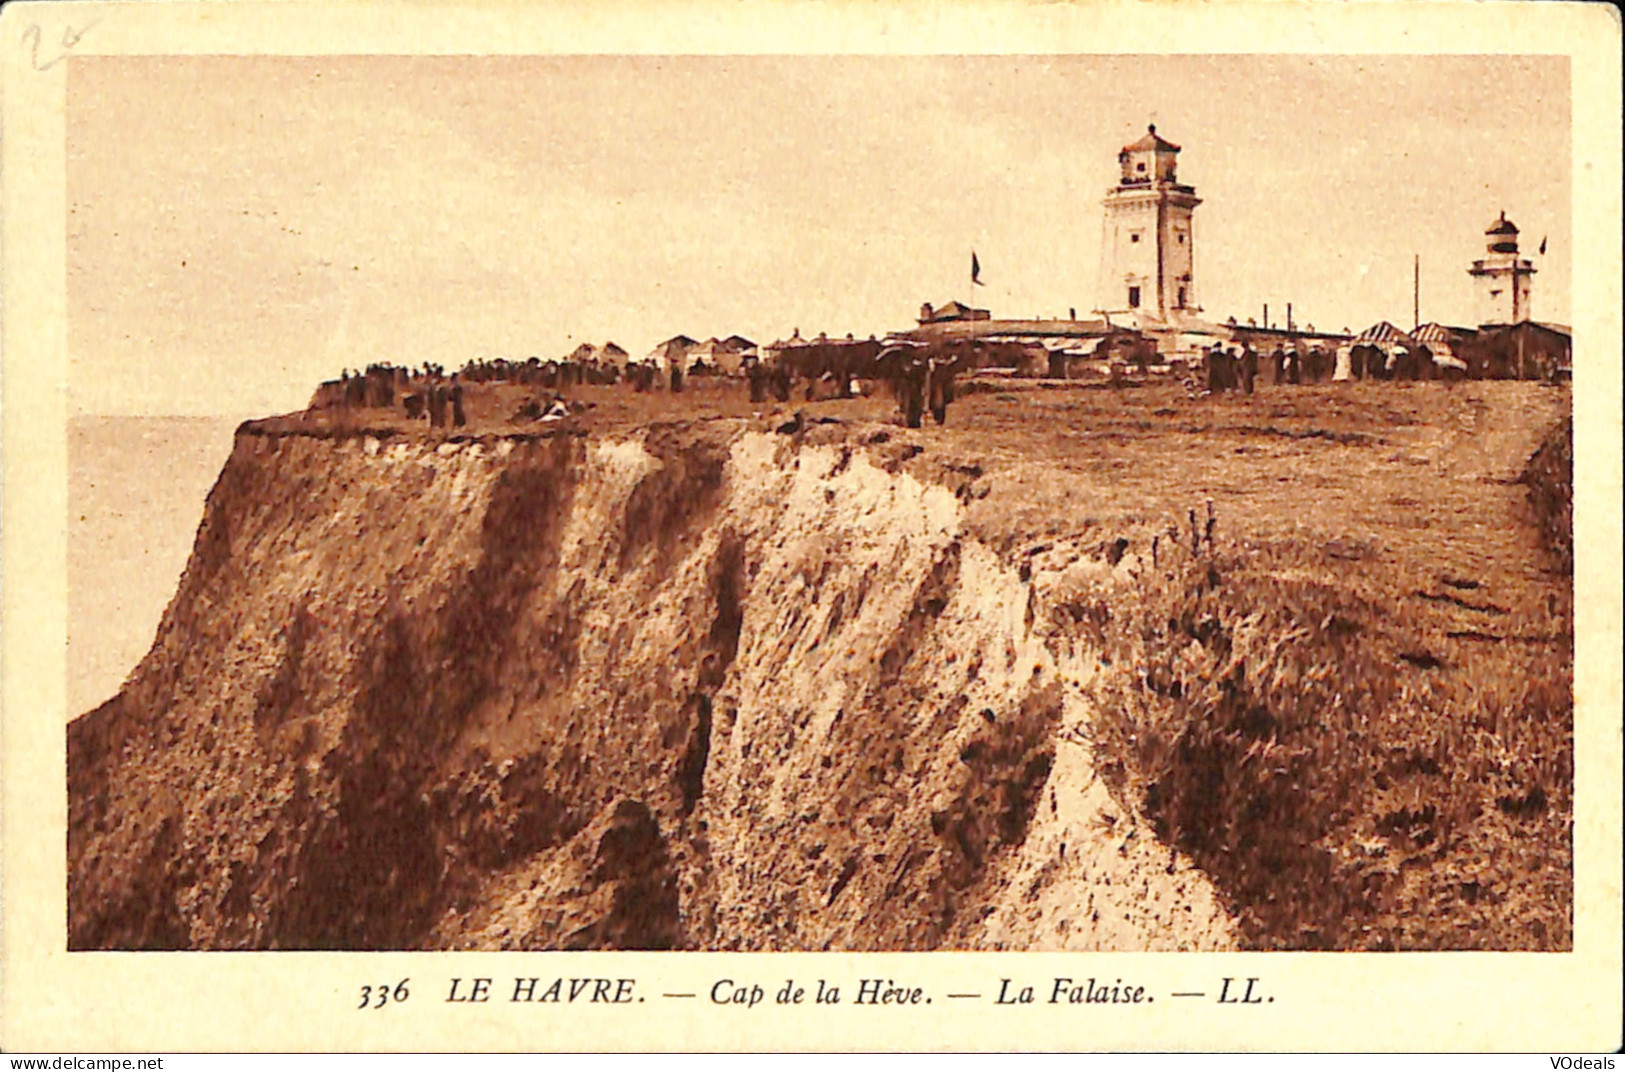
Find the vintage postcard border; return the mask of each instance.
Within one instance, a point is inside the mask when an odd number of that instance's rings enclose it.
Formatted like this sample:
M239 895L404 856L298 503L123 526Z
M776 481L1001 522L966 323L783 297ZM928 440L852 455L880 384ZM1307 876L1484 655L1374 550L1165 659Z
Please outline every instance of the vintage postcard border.
M692 4L393 6L366 4L162 5L8 4L0 30L4 70L4 531L3 916L3 1043L7 1049L146 1050L871 1049L1611 1049L1620 1043L1620 305L1620 32L1609 7L1574 4L1352 4L930 5ZM1576 683L1575 951L1567 954L404 954L65 953L63 829L66 450L63 138L64 73L73 56L182 53L608 53L1485 52L1510 50L1572 57L1574 219L1596 224L1575 229L1575 331L1577 666ZM911 1009L736 1008L659 998L662 992L707 992L719 979L776 988L786 980L883 978L985 989L1010 976L1045 981L1055 976L1124 977L1166 988L1257 977L1284 1000L1239 1012L1210 1006L1093 1011L936 1006ZM446 1003L449 980L519 975L636 978L648 1002L588 1010ZM353 1007L359 986L409 978L421 998L408 1008L360 1015Z

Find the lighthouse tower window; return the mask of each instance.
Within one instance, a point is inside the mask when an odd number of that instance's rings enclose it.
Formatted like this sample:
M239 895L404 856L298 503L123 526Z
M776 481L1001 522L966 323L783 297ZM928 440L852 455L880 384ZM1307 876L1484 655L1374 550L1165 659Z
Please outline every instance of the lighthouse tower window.
M1178 288L1177 295L1178 308L1184 308L1186 304L1186 288L1182 286Z
M1138 308L1140 304L1140 296L1141 292L1139 286L1132 286L1128 288L1128 303L1131 308Z

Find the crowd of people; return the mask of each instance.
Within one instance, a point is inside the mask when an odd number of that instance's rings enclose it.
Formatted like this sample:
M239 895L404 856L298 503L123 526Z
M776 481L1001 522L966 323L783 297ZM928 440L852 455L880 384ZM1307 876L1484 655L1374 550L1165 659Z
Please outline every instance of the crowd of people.
M1426 380L1464 378L1466 366L1442 364L1436 361L1433 354L1426 346L1397 348L1391 355L1377 345L1356 345L1350 351L1349 374L1351 379L1392 380Z
M1326 383L1339 376L1354 381L1417 381L1462 379L1469 374L1463 361L1438 360L1426 346L1401 346L1385 347L1369 343L1358 343L1349 348L1345 372L1339 373L1338 353L1320 345L1304 349L1276 347L1270 354L1260 356L1244 342L1240 348L1215 346L1204 349L1201 361L1201 380L1209 392L1237 390L1252 394L1256 380L1269 384L1297 385Z
M533 357L524 361L474 359L448 376L444 367L429 361L413 369L382 363L343 372L340 379L322 384L312 404L314 409L394 409L398 406L409 420L425 420L430 428L462 428L470 421L466 393L472 385L514 384L530 389L509 418L518 421L560 420L585 407L566 396L576 386L624 386L640 394L661 390L681 394L691 374L724 375L718 370L672 361L663 367L651 361L617 363L588 357L543 360ZM876 383L888 386L904 423L917 429L928 410L938 424L945 423L959 375L987 366L1012 367L1012 356L996 349L1000 344L969 340L922 342L896 339L883 343L873 340L817 341L769 352L769 360L752 353L742 359L736 377L745 381L751 403L789 402L798 382L804 382L807 401L822 397L848 398ZM1346 373L1339 373L1337 353L1318 345L1306 349L1279 346L1261 355L1244 339L1239 346L1212 345L1203 350L1192 391L1254 393L1259 385L1322 384L1341 374L1355 380L1428 379L1444 377L1450 369L1434 362L1425 347L1391 354L1376 345L1356 344L1349 354ZM1123 384L1114 361L1112 384Z
M395 409L398 400L405 415L413 420L426 418L431 427L461 427L467 424L462 377L456 372L447 377L443 366L431 362L414 369L377 362L361 370L344 370L339 380L322 383L312 404L314 409Z
M474 360L449 375L443 366L430 362L411 369L380 362L359 370L345 369L339 379L322 384L312 402L313 410L400 410L408 420L425 420L430 428L462 428L469 422L468 389L508 383L534 389L522 398L510 418L517 421L555 421L584 408L568 399L566 392L577 385L624 386L636 392L666 391L682 394L691 374L722 375L710 369L685 370L681 361L663 369L651 362L628 361L624 366L592 360L531 360ZM742 360L737 377L746 382L751 403L789 402L798 381L804 382L807 401L822 397L848 398L877 382L889 385L903 418L910 427L919 427L927 410L941 425L955 396L955 375L976 363L978 352L973 344L897 344L885 348L871 340L853 344L831 343L799 347L770 361L751 353Z
M1209 393L1239 390L1246 394L1253 394L1257 383L1295 385L1324 383L1332 379L1336 371L1336 354L1318 346L1303 351L1278 347L1262 357L1245 342L1239 348L1212 346L1202 352L1201 377Z
M793 383L793 376L789 368L781 363L769 365L752 354L743 360L742 369L748 383L750 400L754 403L766 402L771 394L774 400L781 402L789 402Z
M563 389L579 385L615 385L623 380L623 371L620 365L594 358L553 360L531 357L522 363L505 359L475 360L466 364L460 373L464 381L474 383L507 382L541 387L548 390Z

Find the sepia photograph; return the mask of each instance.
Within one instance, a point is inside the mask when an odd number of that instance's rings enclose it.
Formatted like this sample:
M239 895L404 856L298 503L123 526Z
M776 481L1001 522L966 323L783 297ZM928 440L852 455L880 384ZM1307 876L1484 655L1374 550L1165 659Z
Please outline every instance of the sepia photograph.
M70 506L69 942L85 949L1564 950L1572 943L1572 504L1568 62L1563 57L105 58L68 71Z
M918 1005L878 1038L978 1048L1030 1043L925 1041L926 1024L1074 1005L1314 1019L1358 984L1291 985L1290 971L1465 971L1401 954L1542 954L1531 986L1551 990L1601 933L1582 919L1600 838L1618 858L1619 817L1576 804L1589 733L1616 752L1617 638L1586 631L1619 586L1584 485L1586 405L1618 405L1618 347L1585 304L1618 292L1620 266L1583 253L1619 216L1581 192L1596 178L1573 55L1509 39L1503 49L1162 47L1112 43L943 47L919 12L839 48L699 47L686 37L571 49L362 46L243 50L177 5L196 47L116 46L87 4L66 31L9 23L18 69L60 85L60 238L49 409L21 403L8 334L7 536L16 538L18 442L48 461L57 656L6 728L53 713L35 751L12 753L47 800L27 873L47 891L44 961L119 986L166 963L190 981L332 970L308 995L273 988L289 1018L412 1001L442 1027L464 1003L626 1005L703 1018L668 1045L807 1045L703 1019L780 1004ZM19 438L41 413L51 444Z

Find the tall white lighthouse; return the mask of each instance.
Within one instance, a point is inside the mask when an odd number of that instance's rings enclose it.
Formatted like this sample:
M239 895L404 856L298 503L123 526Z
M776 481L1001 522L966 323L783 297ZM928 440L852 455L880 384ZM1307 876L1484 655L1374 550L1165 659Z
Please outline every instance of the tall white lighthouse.
M1106 312L1166 322L1183 312L1195 313L1193 209L1201 203L1192 187L1178 184L1176 172L1177 156L1181 148L1159 136L1152 124L1144 137L1124 147L1119 155L1121 176L1118 184L1107 193L1104 202L1105 221L1101 279L1101 309Z
M1498 219L1486 231L1487 255L1483 259L1475 260L1468 273L1474 278L1478 324L1483 325L1506 325L1515 324L1532 318L1531 294L1532 277L1536 270L1530 261L1519 258L1518 229L1502 211Z

